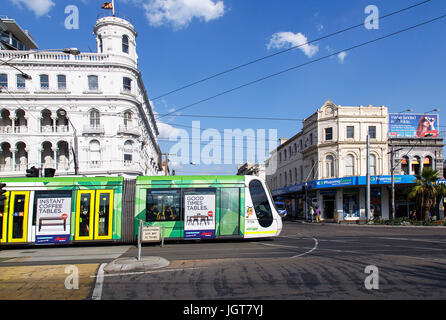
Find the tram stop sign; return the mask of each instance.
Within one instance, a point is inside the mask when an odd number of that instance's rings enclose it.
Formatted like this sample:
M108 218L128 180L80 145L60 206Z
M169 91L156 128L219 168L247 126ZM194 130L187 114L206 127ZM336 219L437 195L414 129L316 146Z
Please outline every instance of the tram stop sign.
M141 241L144 242L159 242L160 240L160 227L143 227L142 230L142 236Z

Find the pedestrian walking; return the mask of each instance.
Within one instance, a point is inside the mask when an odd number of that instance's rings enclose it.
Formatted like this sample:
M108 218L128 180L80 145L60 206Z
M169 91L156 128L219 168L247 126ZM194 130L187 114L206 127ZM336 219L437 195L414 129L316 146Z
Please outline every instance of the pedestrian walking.
M314 213L314 209L311 205L309 211L310 209L311 218L312 223L313 221Z
M320 218L321 213L318 207L316 205L315 215L316 213L316 221L317 223L321 222L321 216Z
M411 217L412 221L416 221L417 220L417 216L416 209L412 211L412 213Z

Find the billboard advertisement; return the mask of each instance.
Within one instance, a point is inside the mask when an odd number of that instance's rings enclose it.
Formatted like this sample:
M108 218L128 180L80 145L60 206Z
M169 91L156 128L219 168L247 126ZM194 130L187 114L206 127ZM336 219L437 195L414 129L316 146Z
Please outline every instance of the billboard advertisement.
M439 133L439 115L435 114L389 114L389 136L392 138L397 138L401 137L408 138L437 137L438 137Z
M184 235L184 239L199 239L214 238L215 234L215 203L216 199L215 194L196 194L192 195L184 195L184 214L185 218Z

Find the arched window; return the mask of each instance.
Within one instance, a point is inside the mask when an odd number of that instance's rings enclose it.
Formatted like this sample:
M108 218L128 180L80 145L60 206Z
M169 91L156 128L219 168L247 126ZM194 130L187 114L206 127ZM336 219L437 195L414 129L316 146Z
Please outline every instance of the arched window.
M432 168L432 157L428 156L426 156L423 162L423 168L430 167L428 168Z
M28 153L26 148L26 144L23 142L19 142L16 144L15 163L15 170L18 171L24 171L27 169L28 161Z
M48 141L46 141L42 143L41 160L41 164L42 168L54 168L54 152L52 143Z
M285 170L284 175L284 187L288 186L287 185L287 173Z
M401 173L404 175L409 175L409 158L407 156L403 156L402 160L401 161Z
M420 170L421 162L420 158L421 157L415 156L412 161L412 170L413 174L417 175L420 174Z
M101 155L100 142L97 140L91 140L89 144L89 151L90 155L89 156L90 162L90 166L93 167L98 167L100 164Z
M11 145L7 142L3 142L0 147L0 171L12 171L13 160L13 156L11 150Z
M333 156L332 155L328 155L326 158L326 175L329 179L330 178L335 176L335 161Z
M373 176L377 174L377 167L376 160L376 156L372 154L370 154L369 161L369 168L370 176Z
M40 119L41 127L41 132L53 132L54 130L54 125L51 111L47 109L44 109L41 113L41 121Z
M132 127L132 112L130 111L126 111L124 114L124 125L126 129L128 129Z
M122 38L122 52L127 53L128 55L129 51L129 39L127 35L123 35Z
M353 176L355 171L354 164L355 159L353 155L349 154L348 154L345 159L345 175L348 176Z
M16 116L14 128L16 133L22 133L27 132L27 119L25 115L25 111L22 109L18 109L16 112Z
M103 43L102 36L100 35L98 36L99 44L99 52L102 53L103 53Z
M94 109L90 111L90 127L93 128L98 128L100 125L100 114L98 110Z

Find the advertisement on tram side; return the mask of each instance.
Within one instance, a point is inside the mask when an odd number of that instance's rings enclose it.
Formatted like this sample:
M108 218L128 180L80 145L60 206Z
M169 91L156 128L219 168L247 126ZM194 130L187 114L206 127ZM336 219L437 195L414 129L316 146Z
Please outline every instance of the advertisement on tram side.
M193 194L193 195L184 195L184 216L185 220L184 229L184 239L209 239L215 237L215 207L216 199L215 194Z
M70 239L71 204L72 204L71 192L55 194L54 192L36 192L36 244L52 244L69 243Z

